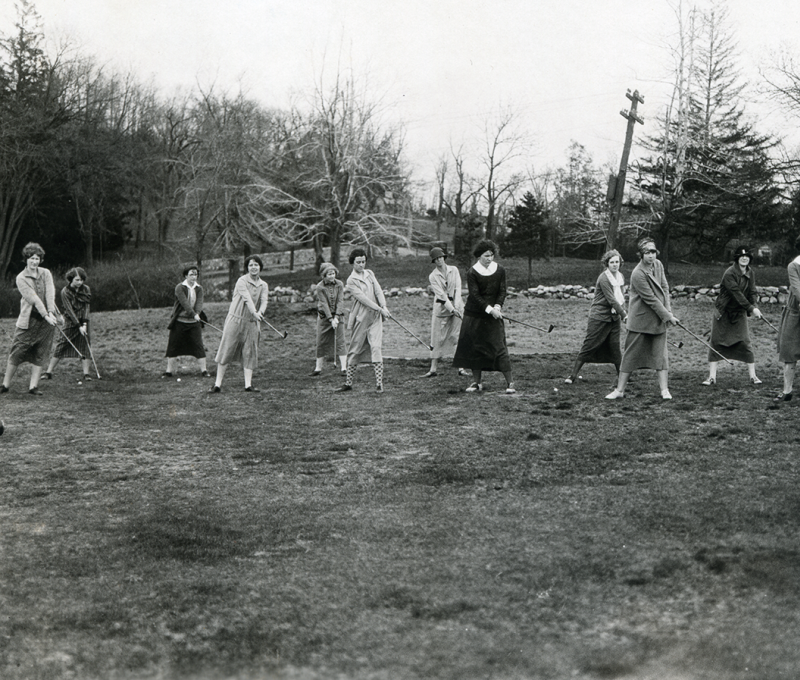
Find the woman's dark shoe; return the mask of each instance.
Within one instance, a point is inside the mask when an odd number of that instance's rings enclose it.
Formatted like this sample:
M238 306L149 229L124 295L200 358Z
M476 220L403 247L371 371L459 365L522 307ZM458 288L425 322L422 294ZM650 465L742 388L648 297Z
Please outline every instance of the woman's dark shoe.
M29 394L36 396L41 396L44 394L37 388L39 387L36 387L29 389Z
M8 386L2 385L0 387L0 393L7 393L9 390Z
M318 370L314 369L309 375L312 377L316 377L320 375L321 375L322 371L320 370Z
M205 370L201 372L201 377L205 378L210 377L211 377L211 374L206 370Z
M85 382L90 381L92 380L92 376L89 374L84 374L83 377L83 381Z
M174 375L170 372L164 372L163 374L162 372L161 378L170 378Z
M336 392L341 392L352 391L352 386L347 384L345 384L333 390Z
M245 391L248 392L253 392L255 393L260 392L260 389L256 387L252 386L247 386L249 387L245 387Z
M793 396L792 392L788 393L780 392L774 399L775 402L785 401L787 402L792 400L792 396Z
M53 373L49 372L45 372L43 375L44 378L48 380L51 380L53 377Z
M221 391L221 387L216 385L214 385L209 389L209 393L220 393Z

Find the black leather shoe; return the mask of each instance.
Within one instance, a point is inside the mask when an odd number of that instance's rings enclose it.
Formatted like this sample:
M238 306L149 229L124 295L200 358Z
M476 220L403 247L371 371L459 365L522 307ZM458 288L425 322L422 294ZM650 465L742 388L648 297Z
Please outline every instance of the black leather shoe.
M53 377L53 373L49 372L45 372L44 374L43 372L43 377L48 380L51 380Z
M206 370L201 372L201 377L205 378L210 377L211 377L211 374Z
M321 370L316 370L316 369L309 374L311 377L315 377L319 376L322 372Z
M34 388L29 389L29 394L36 396L41 396L44 394L39 390L38 387Z
M780 392L774 399L775 402L785 401L787 402L792 400L792 392L788 393Z
M252 386L248 386L250 387L246 387L245 390L247 392L256 392L254 393L260 392L260 389L256 387Z
M209 389L209 393L220 393L221 391L221 387L216 385L214 385Z
M9 390L9 388L3 385L0 385L0 393L7 393Z
M353 387L350 385L345 384L333 390L336 392L341 392L352 391Z
M173 374L170 372L164 372L163 374L162 372L161 378L169 378L173 377Z
M85 382L92 381L92 376L89 374L84 374L83 377L83 381Z

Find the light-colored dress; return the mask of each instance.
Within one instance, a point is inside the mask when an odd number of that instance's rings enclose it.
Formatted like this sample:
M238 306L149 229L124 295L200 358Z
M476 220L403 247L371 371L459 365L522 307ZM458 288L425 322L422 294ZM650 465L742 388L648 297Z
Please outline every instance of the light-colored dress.
M429 276L429 283L434 295L434 303L432 313L431 332L432 358L440 359L445 353L451 354L457 343L461 327L461 318L446 308L446 301L450 302L456 310L463 313L464 305L461 292L462 284L458 267L449 265L445 275L437 268L433 270Z
M800 255L788 265L788 271L790 294L786 305L783 310L779 328L778 343L779 361L783 363L794 363L800 360Z
M367 362L382 363L382 316L379 310L386 304L383 292L372 270L365 269L361 275L353 271L347 279L346 289L355 301L349 316L347 327L350 332L350 340L347 367Z
M220 344L215 359L217 363L225 365L235 360L242 363L243 368L253 370L257 368L258 360L258 344L260 336L260 324L253 315L257 311L264 313L268 302L268 285L260 278L255 281L246 273L237 280L232 301L226 319Z

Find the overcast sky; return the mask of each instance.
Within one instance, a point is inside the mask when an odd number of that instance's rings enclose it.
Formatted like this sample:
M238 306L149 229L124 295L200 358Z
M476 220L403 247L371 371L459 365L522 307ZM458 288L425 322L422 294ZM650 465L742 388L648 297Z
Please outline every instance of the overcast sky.
M287 106L293 94L310 92L323 69L334 71L337 60L369 80L371 90L389 103L390 114L406 122L408 154L420 179L430 175L436 157L453 141L476 139L481 118L502 106L514 107L537 142L527 164L538 170L564 163L566 148L573 139L585 145L598 163L618 163L626 125L618 111L629 106L625 91L637 89L646 97L640 112L646 119L655 117L663 107L670 78L669 48L676 31L674 0L344 0L34 0L49 40L67 35L88 53L123 70L134 69L143 81L154 81L165 92L202 85L244 92L268 105ZM800 40L800 3L796 0L729 0L731 25L740 44L742 72L755 78L758 64L783 43L794 47ZM761 132L782 132L782 121L752 103L751 110L760 117ZM15 17L11 0L0 3L0 25L7 30Z

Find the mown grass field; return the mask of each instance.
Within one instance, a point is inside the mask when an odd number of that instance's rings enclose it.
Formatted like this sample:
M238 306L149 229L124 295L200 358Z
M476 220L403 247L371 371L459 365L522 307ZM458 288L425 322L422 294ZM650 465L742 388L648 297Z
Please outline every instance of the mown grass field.
M706 351L679 330L669 333L684 349L670 348L672 403L660 401L654 374L634 373L625 401L605 402L614 375L612 366L586 366L577 385L562 384L585 331L587 301L533 301L509 300L508 314L557 327L550 336L509 326L518 395L505 396L500 375L489 376L485 394L465 394L467 380L446 369L437 379L419 378L427 369L426 351L391 322L385 328L386 392L376 396L370 368L359 370L353 393L335 394L340 378L330 370L313 379L313 318L302 305L269 308L267 317L290 336L264 335L255 383L262 393L244 393L239 367L230 367L221 395L210 395L192 360L185 360L180 381L161 379L168 309L94 314L95 349L103 380L77 386L78 362L64 361L40 398L28 396L24 369L0 403L7 430L0 443L0 677L9 680L63 678L499 679L630 678L653 680L797 678L800 667L800 513L798 403L772 404L780 383L772 332L763 324L752 325L762 387L748 385L746 368L721 366L716 388L702 387ZM429 300L406 298L389 301L398 318L423 337L428 333ZM699 333L710 326L711 305L682 302L675 309L686 325ZM208 310L213 323L223 322L226 304ZM218 338L208 329L205 342L212 358ZM777 323L777 308L763 309Z

